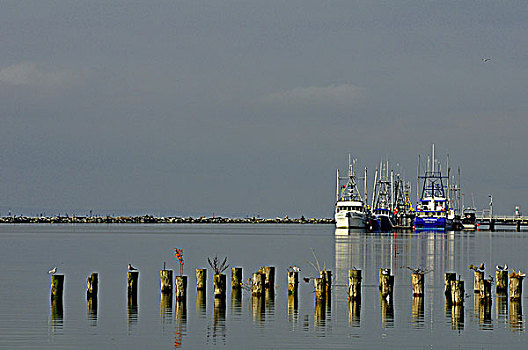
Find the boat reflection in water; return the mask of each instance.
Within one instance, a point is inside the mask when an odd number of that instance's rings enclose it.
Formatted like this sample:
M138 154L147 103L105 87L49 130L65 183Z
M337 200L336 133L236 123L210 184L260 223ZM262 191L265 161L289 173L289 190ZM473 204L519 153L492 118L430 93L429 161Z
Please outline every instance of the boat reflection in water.
M411 302L410 316L407 310L399 310L398 306L403 299L387 300L379 297L380 322L383 327L393 327L395 322L394 314L402 315L398 320L408 320L410 328L426 328L425 318L434 304L444 305L446 321L451 324L453 329L460 330L464 328L464 306L454 306L445 299L444 288L444 272L449 271L458 271L465 274L471 258L468 253L474 249L474 232L407 232L367 233L360 231L335 229L335 265L336 286L342 286L343 292L337 295L346 295L346 288L350 269L362 270L363 279L362 286L362 305L371 305L373 297L378 298L378 272L380 268L390 268L395 280L394 293L395 298L403 298ZM425 284L425 295L421 297L412 297L410 270L405 267L428 269ZM360 304L349 303L348 315L351 326L358 326L362 317ZM482 308L482 327L488 327L489 315L489 308ZM444 315L431 315L432 320L438 316L443 319Z

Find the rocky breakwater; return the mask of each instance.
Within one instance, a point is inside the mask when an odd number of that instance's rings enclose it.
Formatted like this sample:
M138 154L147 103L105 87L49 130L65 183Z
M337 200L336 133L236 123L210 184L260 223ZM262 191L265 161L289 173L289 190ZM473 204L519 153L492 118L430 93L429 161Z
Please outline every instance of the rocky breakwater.
M335 224L334 220L330 218L290 218L287 216L283 217L269 218L250 217L242 218L206 217L202 216L197 218L189 217L156 217L149 215L141 216L92 216L88 217L78 216L64 216L40 217L16 216L0 217L0 223L45 223L96 224L100 223L109 224L201 224L296 224Z

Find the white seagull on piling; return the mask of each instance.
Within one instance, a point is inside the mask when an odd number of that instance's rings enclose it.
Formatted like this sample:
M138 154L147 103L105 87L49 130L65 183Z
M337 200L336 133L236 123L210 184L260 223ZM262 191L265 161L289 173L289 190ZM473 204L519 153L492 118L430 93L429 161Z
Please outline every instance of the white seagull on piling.
M138 270L129 263L128 265L128 269L129 271L133 271Z
M52 275L56 273L57 269L56 265L54 268L48 271L48 274Z
M497 265L496 268L499 271L507 271L508 269L508 267L505 263L504 266Z
M289 266L289 269L290 271L299 272L301 271L299 267L295 266Z

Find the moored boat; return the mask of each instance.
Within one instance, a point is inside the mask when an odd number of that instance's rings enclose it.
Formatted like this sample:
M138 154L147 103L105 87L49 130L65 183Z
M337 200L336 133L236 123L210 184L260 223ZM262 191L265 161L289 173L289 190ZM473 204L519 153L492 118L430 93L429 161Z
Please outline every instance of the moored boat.
M363 229L367 228L368 222L368 213L365 206L365 202L357 187L357 178L355 170L355 166L356 160L351 161L349 155L348 176L344 177L339 177L339 169L337 171L335 216L336 228L341 229ZM341 184L341 180L347 180L342 186ZM366 173L365 175L365 184L366 182Z

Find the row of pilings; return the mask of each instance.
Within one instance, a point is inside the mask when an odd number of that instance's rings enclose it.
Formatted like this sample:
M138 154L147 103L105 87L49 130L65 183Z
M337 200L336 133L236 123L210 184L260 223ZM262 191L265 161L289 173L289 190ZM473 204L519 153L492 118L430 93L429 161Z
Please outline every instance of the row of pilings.
M264 266L250 276L247 283L243 282L241 267L232 267L231 272L231 296L241 300L243 289L251 293L254 307L258 309L265 307L261 300L274 298L275 278L275 266ZM463 320L464 301L467 296L464 281L453 272L446 272L444 276L445 305L450 311L454 328L458 327ZM495 271L496 297L507 298L513 303L511 307L520 309L520 301L522 297L522 283L524 276L518 273L505 271ZM186 302L189 276L173 276L173 270L162 269L160 273L160 290L163 300L172 300L173 294L177 302ZM475 307L485 317L491 315L492 291L492 278L484 279L484 271L474 270L474 287ZM332 270L320 270L319 277L311 278L305 280L313 279L316 318L321 317L317 313L325 312L321 305L327 305L331 299L332 283ZM362 292L362 270L350 269L348 277L347 291L351 316L359 312ZM389 268L379 268L379 293L380 305L384 306L389 314L392 303L394 284L394 277ZM51 275L51 318L62 318L63 293L65 276L60 274ZM127 271L127 298L129 310L137 310L138 296L139 271ZM426 271L412 272L411 279L413 306L421 304L414 299L423 301ZM87 279L87 307L90 312L97 313L98 273L92 273ZM227 284L226 274L218 273L213 275L215 305L225 305ZM298 296L299 271L287 271L288 296L296 305ZM207 283L207 269L199 268L196 272L196 294L204 297Z

